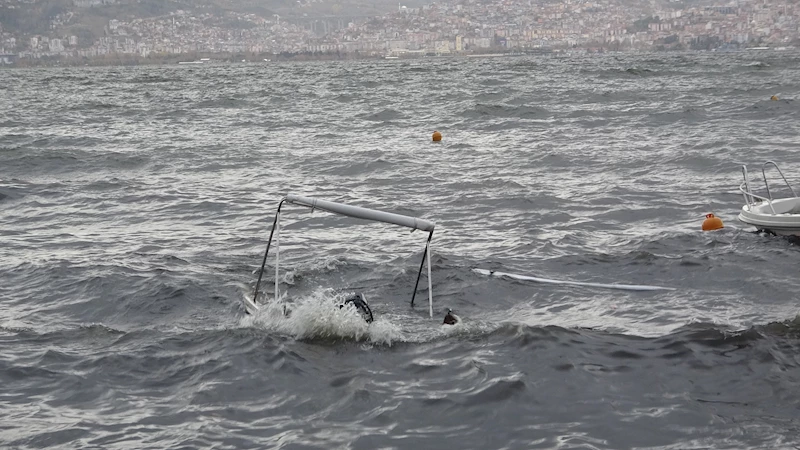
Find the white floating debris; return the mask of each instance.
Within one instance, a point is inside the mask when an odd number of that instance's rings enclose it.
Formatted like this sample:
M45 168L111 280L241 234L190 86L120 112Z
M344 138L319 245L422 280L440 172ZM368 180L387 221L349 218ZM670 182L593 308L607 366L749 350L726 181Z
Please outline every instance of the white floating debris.
M557 280L530 276L513 274L499 271L492 271L484 269L472 269L475 272L483 275L501 277L507 277L519 280L531 281L541 283L564 285L582 286L622 290L641 291L652 291L665 290L670 291L675 290L675 288L655 286L645 285L604 284L602 283L582 282L563 280Z

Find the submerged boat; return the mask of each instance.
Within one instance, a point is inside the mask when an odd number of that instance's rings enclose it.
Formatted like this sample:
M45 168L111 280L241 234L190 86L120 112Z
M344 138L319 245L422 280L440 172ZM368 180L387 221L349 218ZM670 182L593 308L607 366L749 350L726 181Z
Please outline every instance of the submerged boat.
M265 304L260 302L258 297L261 283L269 253L274 239L275 265L275 281L273 302L281 302L282 298L279 291L279 268L280 258L279 245L281 208L286 204L309 208L313 211L320 210L332 213L371 221L387 223L424 231L429 232L411 299L411 306L413 307L423 268L427 260L428 300L430 317L433 318L433 304L430 256L430 245L435 226L433 222L424 219L334 202L289 194L280 201L277 210L257 281L251 298L244 297L245 310L247 314L254 314ZM358 311L367 323L371 323L373 319L373 314L363 293L356 293L345 299L340 308L350 304ZM284 314L290 313L284 303Z
M289 194L281 200L278 205L271 231L252 296L243 298L245 312L253 316L266 306L278 306L284 316L291 316L293 305L286 301L288 296L279 293L280 239L282 207L286 205L298 206L315 210L371 221L391 224L422 231L428 233L410 303L413 309L423 270L427 265L428 316L433 319L433 302L431 268L431 241L435 226L433 222L424 219L335 202ZM482 275L557 285L578 286L635 291L659 291L674 290L674 288L644 285L613 284L550 279L475 268L474 272ZM340 298L334 307L342 308L353 307L368 324L373 322L374 315L363 293L350 293ZM274 294L270 296L264 293L259 297L263 277L270 250L274 250L275 264ZM460 317L454 314L452 310L448 309L442 324L453 325L461 322Z
M746 164L742 166L743 181L738 189L744 194L745 203L738 216L738 220L749 225L754 226L757 230L776 235L787 236L800 236L800 199L778 166L774 161L766 161L761 168L765 186L765 196L754 193L749 177ZM772 194L766 174L766 169L769 165L774 167L791 193L789 197L774 198Z

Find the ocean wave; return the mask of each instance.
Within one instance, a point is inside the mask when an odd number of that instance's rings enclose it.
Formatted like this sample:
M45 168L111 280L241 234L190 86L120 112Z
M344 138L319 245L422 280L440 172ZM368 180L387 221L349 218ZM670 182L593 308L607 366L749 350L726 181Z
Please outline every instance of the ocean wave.
M579 69L581 73L586 73L596 75L602 79L616 78L621 76L626 77L646 77L659 75L659 71L644 67L615 67L611 68L583 69Z
M378 122L382 122L398 120L405 118L403 114L398 111L393 109L388 108L378 112L367 114L362 114L361 117L365 120Z
M505 118L546 118L552 116L549 111L543 108L532 106L510 106L498 104L476 104L475 106L460 113L461 116L470 119Z
M320 290L309 296L298 299L291 303L279 302L269 302L252 317L248 316L242 319L241 326L256 326L270 331L288 335L298 339L314 342L334 342L340 340L364 341L391 346L393 342L403 338L399 328L381 316L371 323L366 323L357 310L351 305L339 306L346 297L345 293L335 293L329 290Z
M185 80L179 77L171 77L154 74L141 74L129 79L125 81L132 84L164 83L180 82Z
M253 101L235 98L217 98L215 99L210 99L197 102L193 105L193 108L204 109L245 109L253 106L257 106Z

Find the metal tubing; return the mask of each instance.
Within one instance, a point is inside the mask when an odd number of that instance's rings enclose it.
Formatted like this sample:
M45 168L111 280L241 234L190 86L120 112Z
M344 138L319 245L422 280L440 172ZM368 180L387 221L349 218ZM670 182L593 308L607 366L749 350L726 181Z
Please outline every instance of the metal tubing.
M418 218L376 210L329 201L290 194L286 196L286 201L291 204L308 207L312 209L320 209L337 214L369 220L390 223L424 231L433 231L435 226L434 222Z
M420 266L417 279L415 284L415 288L412 294L411 305L413 307L416 294L419 282L426 258L428 254L428 250L433 233L432 230L429 235L428 239L426 243L426 247Z
M785 183L792 193L793 197L797 197L796 193L783 174L781 170L775 162L770 160L764 163L762 167L762 174L763 175L768 196L771 202L772 198L765 173L766 166L771 164L776 168L779 174Z
M429 313L431 319L433 317L432 302L432 285L431 268L430 245L426 245L427 265L428 288L429 290Z
M263 259L258 278L255 288L252 300L254 304L257 302L257 296L259 289L260 284L263 274L269 251L273 236L278 220L281 208L284 201L282 199L278 206L272 229L270 235L269 239Z
M756 202L753 200L748 178L748 174L746 165L742 165L742 172L743 174L745 191L743 192L747 206L751 206Z
M279 272L280 250L280 211L276 215L276 231L277 229L276 238L276 252L275 275L275 301L277 302L279 299Z

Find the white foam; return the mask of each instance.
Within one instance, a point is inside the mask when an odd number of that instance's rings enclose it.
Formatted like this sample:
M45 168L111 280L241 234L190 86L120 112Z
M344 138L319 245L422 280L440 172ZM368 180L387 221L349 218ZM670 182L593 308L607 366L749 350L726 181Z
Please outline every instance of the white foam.
M393 342L405 340L399 327L382 318L377 318L370 324L365 322L355 307L351 303L339 308L344 299L344 294L337 294L328 288L313 293L306 297L299 298L292 302L271 302L262 306L255 315L244 318L242 325L262 328L301 339L348 339L392 346ZM289 314L284 315L284 306Z

